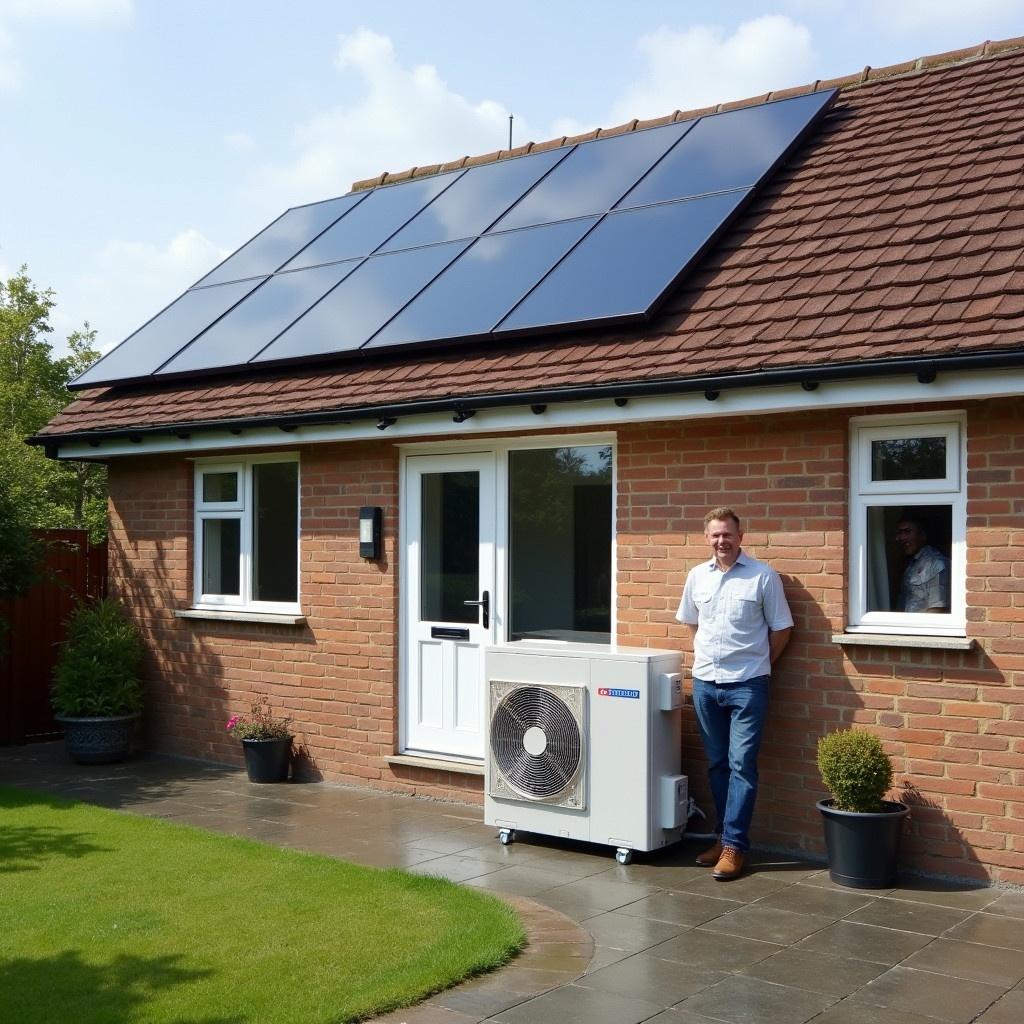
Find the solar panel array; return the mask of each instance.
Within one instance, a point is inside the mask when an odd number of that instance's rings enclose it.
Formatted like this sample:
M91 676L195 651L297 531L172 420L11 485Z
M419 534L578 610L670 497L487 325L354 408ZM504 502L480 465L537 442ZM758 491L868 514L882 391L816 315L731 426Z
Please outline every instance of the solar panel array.
M375 188L287 211L76 380L74 388L322 359L350 353L463 339L506 339L518 334L637 321L647 317L828 107L836 94L833 89Z

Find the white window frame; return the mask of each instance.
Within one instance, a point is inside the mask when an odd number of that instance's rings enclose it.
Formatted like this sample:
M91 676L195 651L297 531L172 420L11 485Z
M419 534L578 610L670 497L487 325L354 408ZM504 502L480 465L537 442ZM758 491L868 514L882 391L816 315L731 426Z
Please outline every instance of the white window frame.
M260 613L300 614L300 592L301 576L299 570L301 523L301 467L298 452L287 452L226 460L213 458L196 459L194 469L193 584L193 604L194 608L245 610ZM257 601L253 599L253 556L254 466L258 465L296 462L298 473L296 492L298 527L295 538L296 598L295 602L277 602ZM214 519L236 519L240 521L240 536L239 595L208 594L202 593L203 575L203 523ZM238 478L237 500L232 502L212 502L203 500L203 474L235 472Z
M856 417L850 423L849 632L920 636L966 636L966 522L967 516L966 455L966 416L961 410L894 416ZM881 506L900 507L907 506L951 506L952 534L950 566L950 609L948 614L867 611L867 508ZM872 481L871 476L871 447L873 441L910 438L920 436L943 436L946 440L946 472L944 478L916 481Z

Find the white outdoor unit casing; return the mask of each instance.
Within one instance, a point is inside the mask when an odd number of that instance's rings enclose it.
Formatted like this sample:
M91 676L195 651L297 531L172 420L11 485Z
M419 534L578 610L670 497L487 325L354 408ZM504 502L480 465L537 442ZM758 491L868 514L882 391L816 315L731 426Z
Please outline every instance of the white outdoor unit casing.
M516 830L617 846L621 862L628 862L628 850L649 851L679 841L686 822L688 799L686 777L680 775L681 661L679 652L587 644L517 641L486 649L486 677L488 681L488 726L485 789L485 823L501 828L503 841ZM578 731L579 758L574 760Z

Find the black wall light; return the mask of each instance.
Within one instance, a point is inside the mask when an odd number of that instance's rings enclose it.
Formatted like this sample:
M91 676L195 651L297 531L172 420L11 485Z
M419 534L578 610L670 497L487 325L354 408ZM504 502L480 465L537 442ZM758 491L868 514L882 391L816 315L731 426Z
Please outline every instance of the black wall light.
M362 506L359 512L359 553L360 557L376 560L380 557L382 520L382 508L378 506Z

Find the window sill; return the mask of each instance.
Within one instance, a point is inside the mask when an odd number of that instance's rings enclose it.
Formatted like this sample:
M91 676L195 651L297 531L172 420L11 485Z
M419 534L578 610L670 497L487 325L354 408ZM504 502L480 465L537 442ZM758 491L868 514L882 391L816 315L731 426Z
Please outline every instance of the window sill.
M254 612L240 609L212 609L190 608L174 610L174 616L180 619L211 620L282 625L299 625L306 623L306 616L299 614L273 613Z
M974 639L961 637L896 634L844 633L832 635L832 643L844 646L864 646L961 651L971 651L975 645Z
M399 766L426 768L458 774L481 776L485 773L483 764L459 761L455 761L403 754L387 756L385 759L388 764Z

